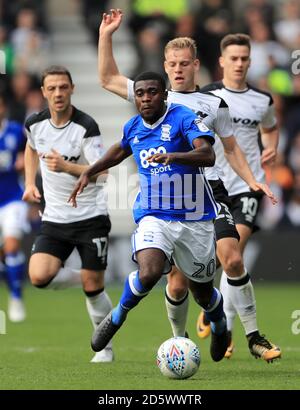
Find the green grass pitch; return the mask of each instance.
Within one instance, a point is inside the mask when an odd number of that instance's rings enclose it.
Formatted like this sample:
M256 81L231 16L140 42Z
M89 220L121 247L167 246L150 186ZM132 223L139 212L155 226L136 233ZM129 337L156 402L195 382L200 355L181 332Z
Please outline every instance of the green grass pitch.
M92 329L85 307L85 301L82 291L78 289L57 292L34 289L29 286L25 289L25 295L28 317L24 323L18 324L7 323L7 334L0 336L0 389L65 389L130 390L170 389L174 390L255 389L300 389L300 334L292 334L292 312L300 309L300 284L289 285L285 284L276 285L267 284L256 286L256 295L260 330L283 349L283 358L271 364L255 359L250 355L242 329L237 318L234 336L236 351L230 360L225 359L216 364L209 357L209 340L201 341L196 335L195 324L199 308L190 297L190 306L188 328L190 338L196 342L200 348L202 359L200 369L192 378L185 380L169 380L161 375L156 365L156 351L160 344L171 336L164 305L163 287L157 287L130 313L126 322L114 338L115 362L107 364L88 363L94 354L90 349L90 340ZM121 288L110 287L108 290L115 305L121 293ZM0 309L6 310L7 295L2 286L0 293Z

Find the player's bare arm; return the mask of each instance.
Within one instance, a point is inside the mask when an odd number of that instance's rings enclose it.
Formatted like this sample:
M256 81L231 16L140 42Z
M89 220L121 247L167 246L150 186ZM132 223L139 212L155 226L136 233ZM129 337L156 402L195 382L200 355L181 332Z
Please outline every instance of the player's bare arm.
M72 204L73 207L77 207L76 198L84 189L88 184L93 176L121 163L122 161L131 155L131 152L122 148L121 144L118 142L109 149L104 156L92 165L87 168L81 175L74 188L68 200L68 202Z
M33 202L40 203L41 195L36 185L35 181L39 163L39 158L37 152L30 146L28 142L27 142L25 150L24 158L25 168L25 190L23 194L22 200L29 202Z
M167 165L175 162L176 163L195 166L204 167L209 167L214 165L215 161L215 154L212 148L211 144L202 138L196 138L193 142L195 149L188 152L178 152L162 154L158 153L151 156L147 158L148 163L154 162L161 163Z
M273 127L269 129L262 128L261 131L261 138L264 149L263 149L261 157L261 162L262 166L267 165L272 165L276 159L279 136L278 130L276 126Z
M125 99L127 99L127 83L128 79L120 73L113 55L112 36L114 32L118 29L122 21L122 11L119 9L112 9L110 14L104 13L100 26L99 31L98 56L98 71L100 84L103 88L120 96Z
M63 172L67 173L76 177L80 176L84 171L88 169L89 165L84 165L75 163L65 160L61 154L54 149L52 149L51 152L42 155L43 160L45 161L48 169L53 172ZM100 173L92 177L90 181L96 181ZM107 169L100 174L104 176L108 174Z
M223 144L225 156L233 170L247 183L251 190L256 191L261 191L265 193L269 197L273 204L277 204L277 200L273 193L267 185L262 183L257 182L251 170L247 160L243 152L239 146L234 136L224 138L220 138Z

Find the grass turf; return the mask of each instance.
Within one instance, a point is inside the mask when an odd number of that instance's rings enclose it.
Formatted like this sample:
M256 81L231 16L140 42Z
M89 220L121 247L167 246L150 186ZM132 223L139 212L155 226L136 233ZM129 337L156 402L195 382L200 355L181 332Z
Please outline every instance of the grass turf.
M35 289L29 286L25 290L25 295L28 317L24 323L19 324L7 323L7 335L0 335L0 389L65 389L132 390L169 389L173 390L256 389L300 389L300 334L296 335L292 333L292 312L300 309L299 299L300 285L256 285L256 294L260 331L282 348L283 358L271 364L255 359L250 355L240 323L236 320L234 339L236 350L230 361L225 359L216 364L209 357L209 340L200 341L196 335L195 324L198 312L198 306L191 300L188 327L190 338L196 342L200 348L202 359L200 369L192 378L185 380L170 380L161 375L156 365L156 351L160 344L170 336L170 328L166 316L162 287L157 287L129 315L127 321L114 338L114 345L116 360L108 364L94 364L89 362L93 355L89 347L92 328L86 312L84 296L80 289L56 292ZM115 305L121 293L121 288L112 287L108 289ZM0 309L5 310L7 298L2 286L0 297Z

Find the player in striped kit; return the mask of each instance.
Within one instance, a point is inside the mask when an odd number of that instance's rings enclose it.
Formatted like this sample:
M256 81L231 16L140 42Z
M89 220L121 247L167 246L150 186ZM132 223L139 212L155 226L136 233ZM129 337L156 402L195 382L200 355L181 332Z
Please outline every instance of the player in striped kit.
M44 71L42 79L42 92L49 105L47 109L28 118L25 125L28 139L25 151L25 191L22 199L29 202L40 202L41 195L35 183L37 170L40 164L45 201L45 208L43 213L41 231L34 243L29 264L29 274L32 284L40 288L47 288L55 281L56 276L65 275L67 269L72 275L73 267L63 265L76 248L81 258L77 263L81 274L82 286L86 296L87 312L95 328L112 308L111 301L104 287L104 273L107 263L108 235L111 227L103 185L96 178L80 199L81 207L75 210L66 202L80 173L104 154L104 150L99 128L94 119L70 104L74 86L70 72L63 66L52 66ZM113 358L112 345L109 343L104 350L93 357L92 362L111 362ZM74 276L78 279L78 272L74 272Z
M204 87L203 91L212 93L224 99L228 105L233 127L233 131L238 143L245 154L252 171L257 181L264 182L264 166L272 165L276 156L278 141L278 132L272 95L250 86L247 82L247 72L250 65L250 37L244 34L229 34L221 40L221 51L220 64L223 69L223 80ZM239 244L242 254L250 236L257 228L255 223L263 193L251 191L245 182L233 171L224 155L224 151L219 143L215 150L217 154L217 161L224 171L224 183L229 195L231 203L231 210L240 238ZM238 306L243 304L243 295L236 290L247 291L247 284L250 280L247 272L241 277L232 279L224 267L220 286L225 302L225 311L229 323L228 328L231 333L233 329L234 319L238 311ZM249 332L246 333L249 343L250 350L255 356L270 360L280 357L281 353L280 348L272 344L259 334L255 315L248 313L246 304L244 309L248 319ZM263 149L261 154L259 144L259 136L260 132ZM203 335L208 333L205 323L202 325Z

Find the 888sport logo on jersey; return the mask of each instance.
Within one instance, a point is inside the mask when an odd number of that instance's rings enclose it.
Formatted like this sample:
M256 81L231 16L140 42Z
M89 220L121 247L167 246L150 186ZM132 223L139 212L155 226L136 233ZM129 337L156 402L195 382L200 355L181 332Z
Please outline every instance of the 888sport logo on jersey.
M171 166L169 165L164 166L163 164L153 162L151 163L147 160L149 157L155 154L166 154L167 152L165 147L161 146L157 148L155 148L145 149L141 150L139 156L140 156L140 160L141 166L145 169L149 168L150 166L150 173L154 175L156 175L163 172L170 171L171 171Z

